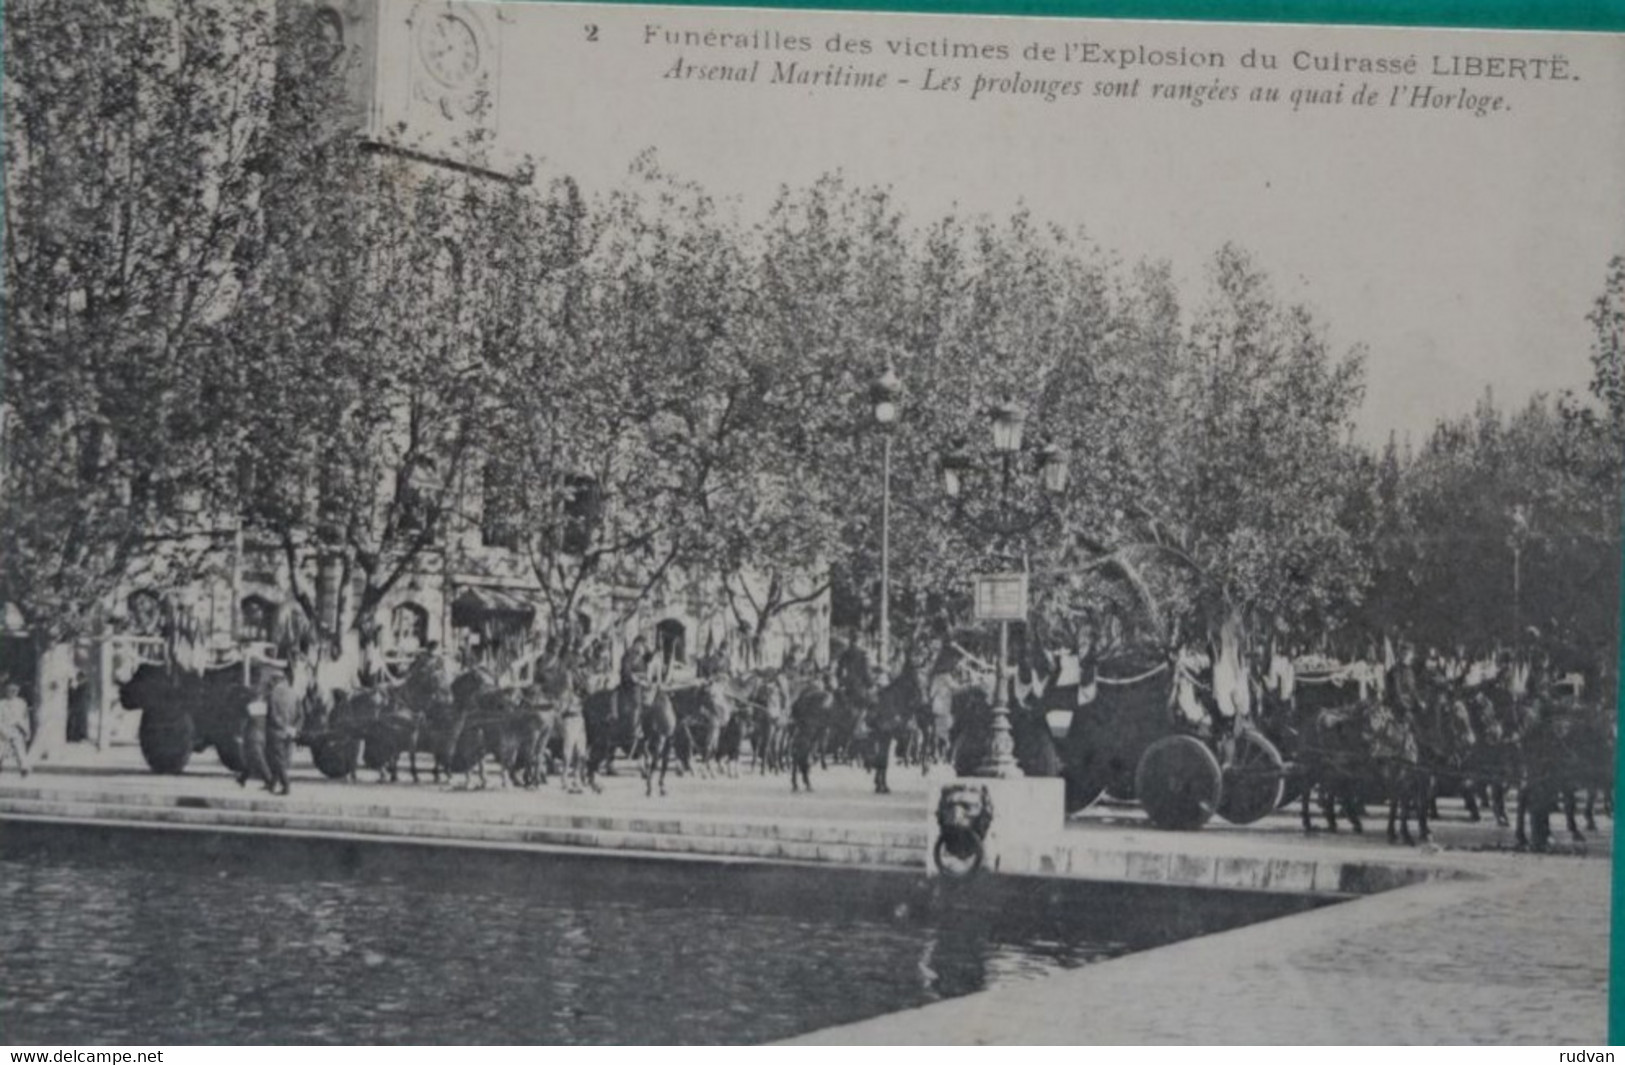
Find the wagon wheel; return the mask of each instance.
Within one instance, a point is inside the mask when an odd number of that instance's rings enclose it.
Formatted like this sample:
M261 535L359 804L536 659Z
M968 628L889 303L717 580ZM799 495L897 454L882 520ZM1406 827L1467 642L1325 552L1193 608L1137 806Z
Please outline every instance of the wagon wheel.
M310 747L313 763L324 776L331 779L344 779L355 772L359 758L359 742L353 739L339 738L322 738L311 741Z
M1139 762L1135 776L1137 797L1153 823L1163 829L1194 830L1206 823L1220 804L1222 776L1216 756L1198 739L1185 735L1173 735L1159 740L1146 749Z
M163 774L178 774L183 772L190 758L195 739L193 722L189 713L184 712L146 710L142 712L138 735L139 745L145 761L153 772Z
M1257 732L1245 728L1235 738L1234 751L1223 770L1223 788L1217 813L1229 823L1242 825L1254 823L1280 806L1284 789L1283 759L1273 744Z
M215 738L216 753L222 765L233 774L239 774L243 772L247 764L240 735L226 735Z

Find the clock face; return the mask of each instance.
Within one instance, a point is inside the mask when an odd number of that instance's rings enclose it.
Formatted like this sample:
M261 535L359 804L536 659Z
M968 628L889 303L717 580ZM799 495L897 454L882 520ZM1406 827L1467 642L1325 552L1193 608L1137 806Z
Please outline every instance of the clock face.
M343 16L331 7L322 7L314 13L316 45L315 66L324 72L333 69L345 52L345 32Z
M460 89L468 85L481 70L481 54L479 40L473 28L463 18L451 13L442 13L424 23L419 34L419 52L425 70L438 82L450 89Z

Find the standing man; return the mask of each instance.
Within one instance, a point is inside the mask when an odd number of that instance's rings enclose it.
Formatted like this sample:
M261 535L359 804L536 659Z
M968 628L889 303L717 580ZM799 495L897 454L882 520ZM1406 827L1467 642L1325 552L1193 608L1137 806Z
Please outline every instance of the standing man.
M853 710L866 711L873 702L873 694L877 686L875 674L868 654L854 638L835 661L834 668L837 689Z
M573 650L566 649L550 664L547 692L555 701L558 708L566 794L580 794L584 784L598 794L602 789L596 781L584 714L584 701L587 694L587 673Z
M269 682L263 678L249 690L247 706L241 734L241 768L236 777L240 787L245 787L249 779L259 779L265 781L267 790L273 790L272 779L266 756L269 704Z
M636 637L631 645L623 655L620 666L620 679L619 696L636 712L642 706L642 689L649 686L650 680L649 674L653 658L642 635Z
M4 682L3 694L0 698L0 768L8 757L16 763L22 776L26 777L31 771L28 746L29 710L27 703L20 695L18 685L8 677Z
M300 705L287 676L279 669L272 674L267 701L265 748L265 762L267 770L267 790L287 796L290 791L288 774L294 739L299 727Z

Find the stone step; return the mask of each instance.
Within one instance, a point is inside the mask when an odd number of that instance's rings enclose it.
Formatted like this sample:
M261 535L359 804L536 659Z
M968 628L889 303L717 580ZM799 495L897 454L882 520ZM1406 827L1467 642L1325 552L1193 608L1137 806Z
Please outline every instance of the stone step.
M924 848L878 840L835 842L640 830L629 827L578 827L521 822L465 821L441 817L419 820L401 816L367 817L348 810L342 814L322 814L292 808L258 809L250 802L235 805L135 804L124 801L100 802L51 798L29 799L11 795L0 797L0 819L6 818L355 836L428 842L561 847L724 858L837 864L921 870L925 861Z
M742 839L823 845L850 845L924 849L927 843L924 823L890 822L841 823L803 819L771 821L733 815L712 815L690 812L668 816L641 811L598 809L590 811L540 807L517 809L487 806L464 810L410 802L332 801L270 797L248 792L238 795L211 795L193 792L158 792L23 784L0 787L0 804L12 801L85 803L146 809L185 809L254 812L275 815L297 815L322 818L477 824L553 830L624 832L653 835L677 835L721 839Z

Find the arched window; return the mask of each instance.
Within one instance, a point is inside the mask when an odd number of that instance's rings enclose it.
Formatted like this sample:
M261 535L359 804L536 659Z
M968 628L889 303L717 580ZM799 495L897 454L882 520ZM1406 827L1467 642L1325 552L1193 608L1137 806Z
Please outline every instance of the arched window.
M428 643L428 612L416 603L406 602L395 607L391 615L391 649L397 653L414 654L421 650Z
M127 600L129 627L132 634L148 636L159 635L162 623L163 612L162 603L157 593L144 589L131 593Z
M263 597L256 595L251 595L243 598L240 604L239 638L245 641L272 642L272 632L276 610L275 605Z

